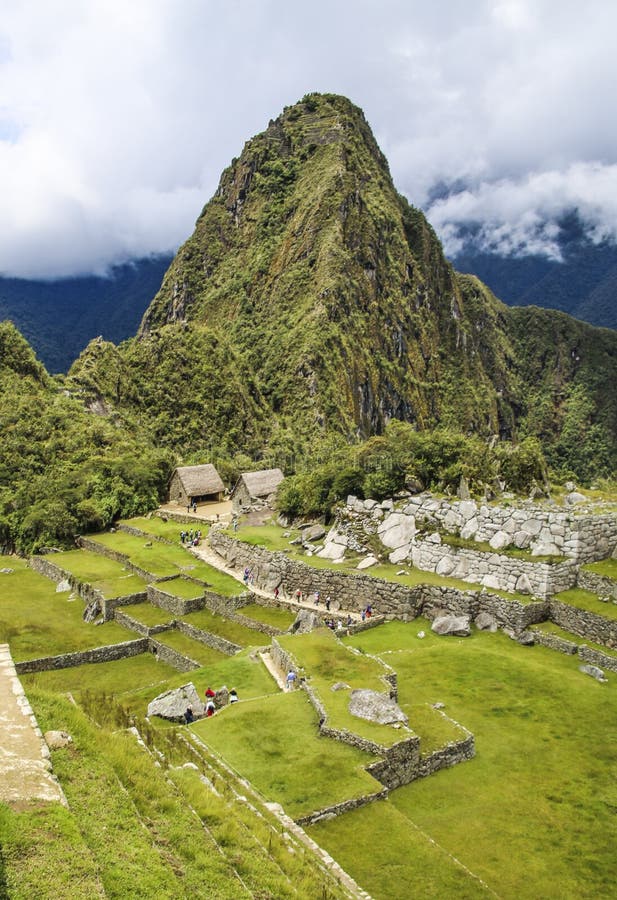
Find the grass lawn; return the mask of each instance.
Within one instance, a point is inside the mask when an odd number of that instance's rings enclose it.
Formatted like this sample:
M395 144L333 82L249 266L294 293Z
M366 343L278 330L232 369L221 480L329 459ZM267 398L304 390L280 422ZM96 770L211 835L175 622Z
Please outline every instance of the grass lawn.
M403 897L417 898L417 900L446 900L451 897L460 900L471 900L499 896L491 893L472 877L443 849L434 844L429 836L417 828L390 800L376 802L332 820L321 822L306 829L309 835L324 848L377 900L399 900Z
M375 792L380 789L380 784L363 770L374 758L356 749L318 736L316 716L303 691L297 691L230 706L210 719L201 720L191 727L202 740L220 754L235 769L243 774L269 800L282 803L288 813L296 817L337 802Z
M239 614L255 620L259 622L273 626L282 630L287 630L295 620L296 616L294 612L282 608L263 606L257 603L253 603L242 607L237 610Z
M57 593L55 583L26 566L26 561L14 557L6 557L4 567L14 569L11 574L0 574L0 642L9 643L14 660L19 661L87 649L133 639L136 635L112 621L101 625L85 624L82 617L85 603L79 597L69 601L70 592Z
M580 588L574 588L554 595L554 599L559 600L571 606L584 610L590 611L613 621L617 620L617 604L610 602L602 602L596 594Z
M101 591L106 598L113 598L146 591L147 583L139 576L126 569L121 563L90 551L77 549L46 555L46 559L74 575L80 582L89 584Z
M69 692L76 696L85 691L92 693L111 694L118 696L140 690L151 690L154 697L166 689L167 681L178 674L176 670L164 663L158 662L153 654L145 653L137 656L111 662L91 664L46 672L28 674L20 676L28 695L32 686L60 693ZM189 680L185 675L182 684Z
M380 846L401 836L399 814L435 842L434 877L444 850L461 862L502 898L573 897L612 898L617 877L617 817L617 678L609 673L609 684L601 685L578 672L579 660L540 647L524 648L500 634L475 633L468 639L437 638L420 642L385 658L397 669L402 692L413 689L415 703L445 702L445 712L475 733L477 756L470 761L393 792L383 810L395 807L398 814L384 815L383 824L371 817L371 841ZM364 862L346 851L352 831L358 844L368 832L361 816L353 813L314 829L314 836L358 878L375 898L393 897L390 870L368 872ZM416 870L415 840L409 840L407 853L397 853L399 878L413 884L418 874L423 885L423 869ZM447 886L438 887L426 896L450 896ZM376 642L381 628L356 637ZM478 882L470 880L470 896L477 896ZM387 649L408 639L389 640L383 639Z
M617 581L617 559L612 558L585 565L582 568L587 571L604 576L613 580Z
M159 516L152 516L136 517L131 519L121 520L119 524L129 526L138 529L151 536L164 539L180 544L180 531L189 529L188 527L170 519L166 521ZM208 526L201 525L202 536L207 535Z
M156 640L163 644L169 646L203 666L210 665L219 661L226 656L226 655L214 649L175 630L170 630L156 636Z
M299 635L285 635L277 639L283 647L291 653L307 676L310 684L315 687L327 711L329 725L334 728L343 729L362 736L382 746L388 746L401 740L410 735L408 729L377 724L351 714L348 710L350 690L331 691L332 685L341 682L348 683L351 689L368 688L385 694L390 688L380 676L387 674L387 670L378 661L367 656L354 653L338 640L330 629L317 629L309 634Z
M215 689L226 686L230 689L235 688L241 701L280 693L278 686L260 659L247 651L243 651L231 657L224 657L212 662L200 669L183 674L172 669L164 686L154 684L148 685L134 691L125 693L121 698L123 705L132 711L143 715L149 702L164 690L181 686L192 681L202 699L209 685Z
M119 531L94 534L90 539L103 546L124 554L129 558L130 562L156 577L162 577L179 574L185 569L194 565L194 559L188 551L179 546L174 546L160 542L143 540L144 538Z
M198 628L218 635L242 647L253 646L264 646L270 643L270 637L224 617L213 613L208 608L181 616L182 620Z
M123 612L130 616L139 622L149 627L170 623L176 618L174 614L163 609L148 602L135 604L119 607L118 611Z
M178 577L160 584L156 587L160 590L180 599L188 600L200 598L204 596L204 586L184 578Z

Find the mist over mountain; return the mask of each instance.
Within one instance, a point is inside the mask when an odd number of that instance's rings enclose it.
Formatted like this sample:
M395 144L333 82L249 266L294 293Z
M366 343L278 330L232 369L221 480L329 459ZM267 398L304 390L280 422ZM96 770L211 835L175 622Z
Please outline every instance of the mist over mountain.
M499 298L509 305L520 306L532 305L564 311L578 319L600 327L617 328L617 244L609 241L593 241L587 232L575 211L558 221L555 242L560 259L550 258L546 254L506 256L488 250L480 246L473 228L460 228L458 234L464 247L451 258L458 271L474 274L484 281Z
M0 277L0 320L10 319L25 337L49 372L55 373L66 372L89 341L99 335L116 343L126 339L136 332L143 313L157 291L172 258L164 256L137 260L113 268L108 277L87 276L49 281L41 281Z

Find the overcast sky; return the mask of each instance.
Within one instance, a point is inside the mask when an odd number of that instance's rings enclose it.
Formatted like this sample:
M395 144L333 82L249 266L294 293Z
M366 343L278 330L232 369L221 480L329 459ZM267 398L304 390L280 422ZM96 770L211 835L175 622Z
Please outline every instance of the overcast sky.
M609 0L401 0L217 0L0 0L0 274L27 277L53 277L105 271L111 264L154 253L173 251L192 231L195 219L216 188L221 171L249 138L308 91L343 93L362 107L389 162L396 186L415 205L423 208L453 254L460 223L478 223L485 244L503 253L539 252L555 254L556 221L564 211L577 207L593 239L617 238L617 117L615 113L617 2ZM459 190L431 203L439 183Z

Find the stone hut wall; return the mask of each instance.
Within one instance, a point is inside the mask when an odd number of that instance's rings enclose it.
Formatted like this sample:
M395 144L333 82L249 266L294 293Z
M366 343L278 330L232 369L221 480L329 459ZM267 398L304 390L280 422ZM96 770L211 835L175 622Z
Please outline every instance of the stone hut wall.
M88 650L29 660L15 663L15 667L18 674L47 671L78 666L83 664L108 662L139 655L148 651L149 647L149 640L144 638L100 647Z

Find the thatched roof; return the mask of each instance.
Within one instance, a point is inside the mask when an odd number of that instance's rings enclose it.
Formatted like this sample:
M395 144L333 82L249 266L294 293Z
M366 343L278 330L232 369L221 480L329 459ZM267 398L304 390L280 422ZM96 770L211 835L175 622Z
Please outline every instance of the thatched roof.
M279 468L271 469L252 472L242 473L236 487L243 481L250 496L254 498L264 498L275 492L278 486L285 476Z
M177 467L176 472L179 477L187 496L200 496L222 492L225 490L224 485L214 465L210 464L204 464L195 466Z

